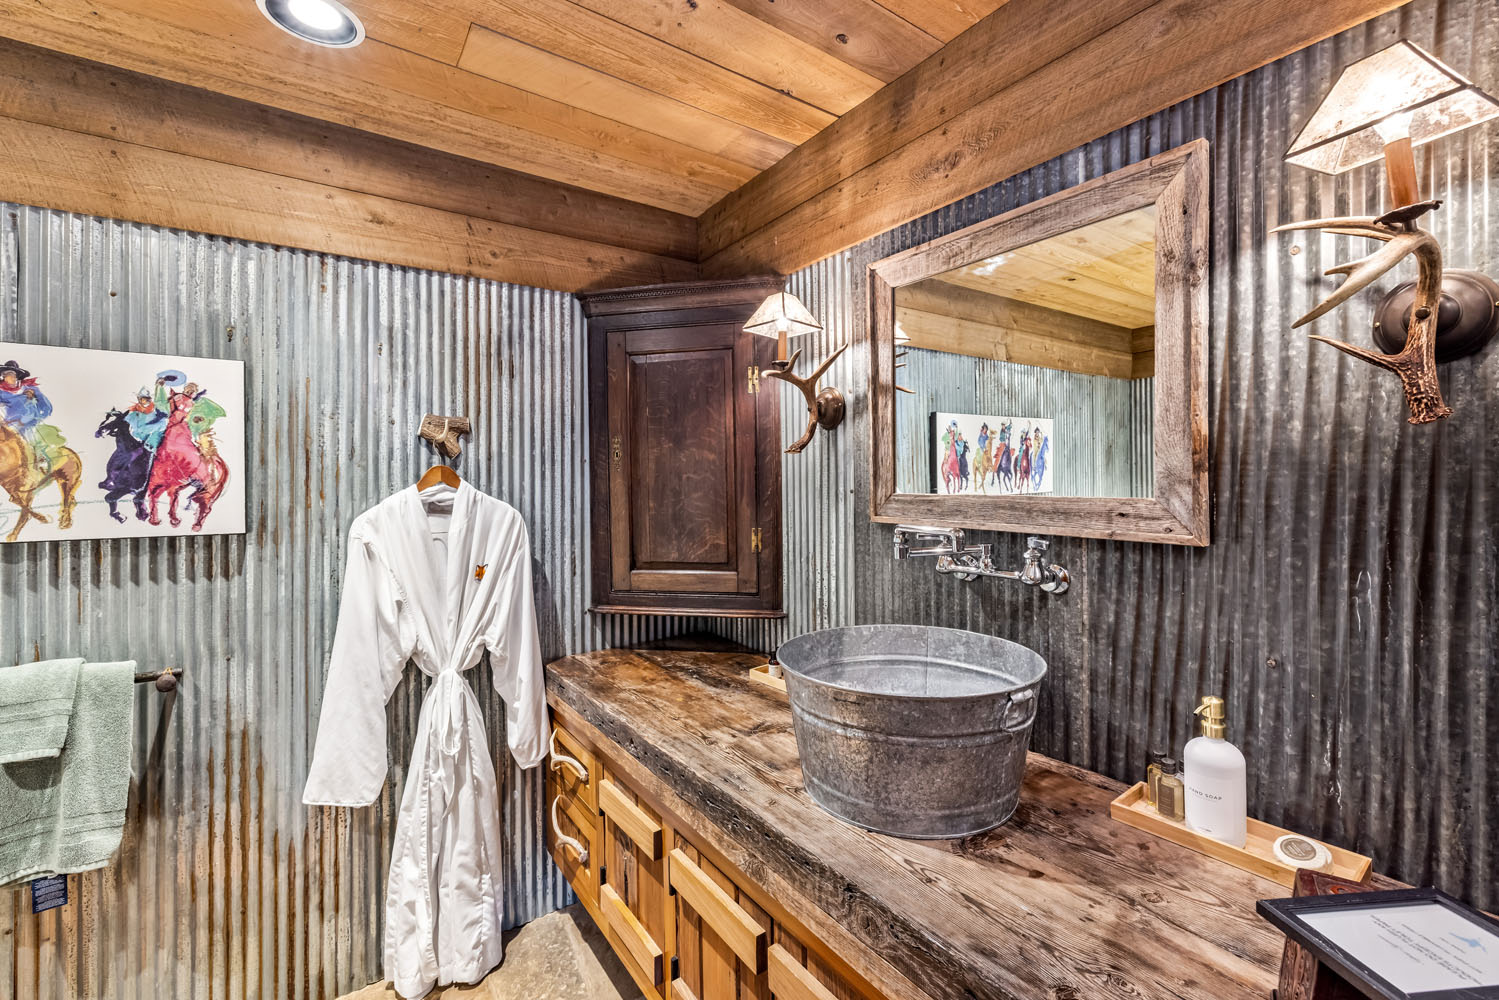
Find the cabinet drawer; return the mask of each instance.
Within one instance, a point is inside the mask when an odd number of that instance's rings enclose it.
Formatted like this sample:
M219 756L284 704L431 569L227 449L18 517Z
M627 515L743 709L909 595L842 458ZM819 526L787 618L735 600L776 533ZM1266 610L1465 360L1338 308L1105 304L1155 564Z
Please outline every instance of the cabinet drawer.
M672 982L673 1000L770 1000L765 958L774 920L733 879L675 830L673 850L668 854L668 882L674 894L673 919L675 923L676 977Z
M547 764L549 775L567 795L586 805L589 811L597 811L596 787L597 783L595 757L584 744L566 730L553 721L552 751Z

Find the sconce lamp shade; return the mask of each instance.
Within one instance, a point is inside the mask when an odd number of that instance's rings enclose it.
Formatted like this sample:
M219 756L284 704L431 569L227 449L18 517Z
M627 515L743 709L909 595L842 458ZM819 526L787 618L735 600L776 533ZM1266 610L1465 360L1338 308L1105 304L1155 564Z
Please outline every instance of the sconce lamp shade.
M819 331L824 328L794 294L782 291L772 294L759 306L747 322L744 329L755 334L776 338L783 336L798 336Z
M1387 144L1408 137L1414 147L1499 116L1499 103L1469 80L1411 42L1403 40L1348 66L1296 139L1285 158L1288 162L1333 175L1381 158Z

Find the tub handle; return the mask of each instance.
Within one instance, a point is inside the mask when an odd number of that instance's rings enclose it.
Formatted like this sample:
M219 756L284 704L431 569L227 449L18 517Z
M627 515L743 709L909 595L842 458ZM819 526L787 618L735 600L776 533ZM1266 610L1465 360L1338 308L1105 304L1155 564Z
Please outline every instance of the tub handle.
M1000 722L1001 728L1009 733L1029 727L1033 721L1036 713L1036 701L1034 688L1011 693Z
M588 771L581 762L559 750L557 744L557 730L553 728L550 738L550 749L552 758L551 769L556 770L562 767L567 767L575 772L579 781L588 782Z
M585 866L588 862L589 853L586 847L578 840L568 836L561 831L557 813L557 808L562 796L557 794L554 798L551 808L551 821L553 832L559 847L571 847L578 856L578 863Z

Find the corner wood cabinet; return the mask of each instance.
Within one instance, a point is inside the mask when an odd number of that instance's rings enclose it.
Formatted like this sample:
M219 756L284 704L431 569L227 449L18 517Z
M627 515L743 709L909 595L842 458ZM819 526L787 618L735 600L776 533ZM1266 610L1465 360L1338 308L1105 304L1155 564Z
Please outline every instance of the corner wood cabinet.
M779 398L774 381L760 379L759 372L774 360L774 341L745 332L742 327L761 301L784 284L780 277L637 287L578 295L588 318L593 546L593 612L751 617L781 617L781 575Z
M703 839L645 796L622 773L622 750L598 737L591 741L554 715L553 755L547 760L547 799L551 812L547 846L580 900L648 1000L880 1000L879 995L817 941L766 893L711 850Z

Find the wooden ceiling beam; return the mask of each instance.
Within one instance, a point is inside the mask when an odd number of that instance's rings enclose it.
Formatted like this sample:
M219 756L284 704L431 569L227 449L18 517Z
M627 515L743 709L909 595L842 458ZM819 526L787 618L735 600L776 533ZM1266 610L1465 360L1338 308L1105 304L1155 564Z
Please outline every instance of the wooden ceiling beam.
M482 219L685 260L697 259L695 220L687 216L465 159L229 97L7 40L0 40L0 109L11 118L253 169ZM13 197L0 182L0 197Z
M976 102L1016 85L1085 42L1150 6L1158 0L1012 0L1004 8L909 71L755 179L730 194L703 214L700 225L704 255L711 257L822 192L935 129Z
M1403 0L1219 0L1162 0L1078 44L1079 37L1056 38L1035 4L1065 13L1072 32L1090 20L1076 5L1113 12L1141 0L1102 4L1087 0L1014 0L948 46L707 212L700 221L705 273L715 277L771 270L788 273L957 200L1087 142L1402 4ZM941 78L961 81L1013 79L971 106L933 109L907 86L907 78L931 78L940 71ZM903 90L926 122L941 117L940 123L869 161L870 152L885 145L869 137L886 129L878 109L902 132L898 110L884 94ZM993 23L1006 23L1021 10L1031 17L1028 29L976 50L970 40L989 37ZM1038 49L1049 57L1035 66Z
M692 279L697 269L692 263L435 209L256 170L0 116L0 176L4 176L4 196L26 204L420 268L566 291Z

